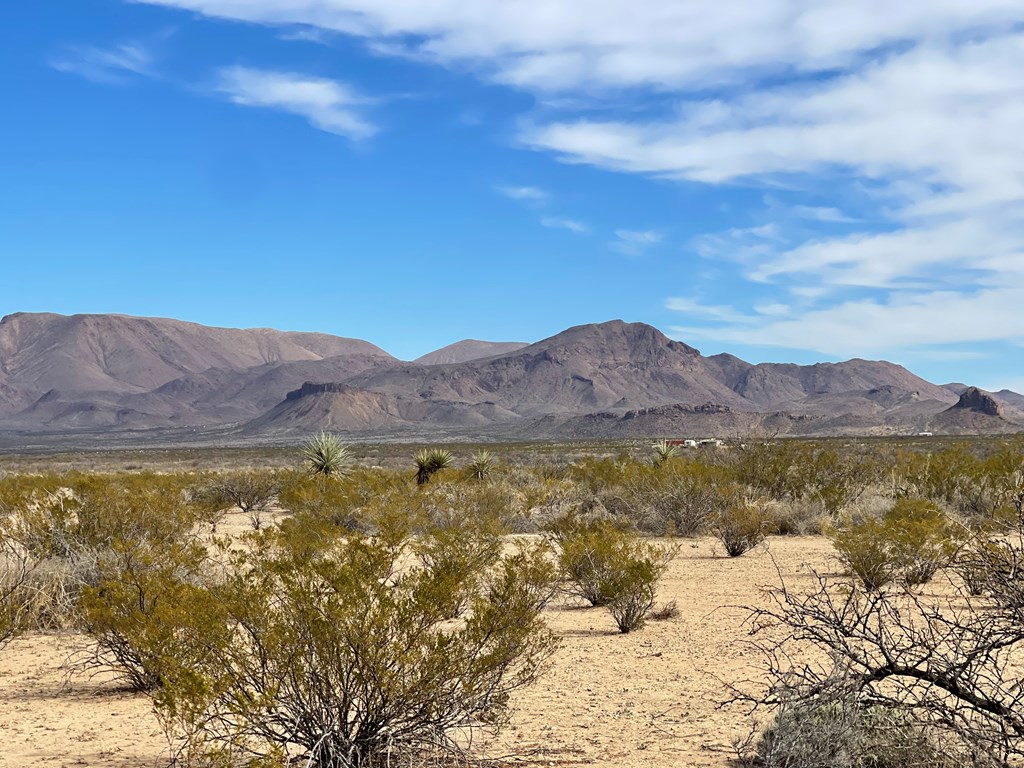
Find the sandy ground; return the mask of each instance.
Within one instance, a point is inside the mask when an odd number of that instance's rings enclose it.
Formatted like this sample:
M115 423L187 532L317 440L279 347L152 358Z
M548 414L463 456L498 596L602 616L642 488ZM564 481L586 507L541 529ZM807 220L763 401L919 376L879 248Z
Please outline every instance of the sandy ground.
M770 538L768 545L737 559L726 558L714 540L684 541L663 582L658 599L678 601L679 617L649 624L639 632L620 636L608 611L558 603L545 611L550 625L563 641L550 669L538 683L518 696L513 725L491 749L516 754L515 763L533 765L653 766L727 766L734 755L730 742L748 735L751 722L739 708L718 709L729 694L723 681L734 683L764 676L760 658L746 642L745 606L763 603L762 586L779 584L779 572L792 589L810 584L810 569L834 570L829 542L820 537ZM168 765L167 744L145 697L119 691L105 678L67 680L60 668L64 659L84 642L81 638L34 635L17 639L0 653L0 732L4 735L0 767L42 766L120 768Z

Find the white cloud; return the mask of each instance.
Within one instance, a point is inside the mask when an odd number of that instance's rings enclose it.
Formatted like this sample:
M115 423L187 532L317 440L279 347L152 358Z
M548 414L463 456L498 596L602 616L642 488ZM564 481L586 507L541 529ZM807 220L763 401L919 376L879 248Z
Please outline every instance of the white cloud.
M235 104L274 109L302 117L319 130L347 137L354 140L365 139L377 132L377 128L367 120L363 113L370 101L340 81L312 77L296 73L264 70L237 66L219 69L216 89Z
M609 247L620 253L631 256L640 256L650 248L663 242L665 235L655 230L620 230L615 231L616 239L610 243Z
M586 224L573 219L550 216L545 216L541 218L541 224L546 227L553 228L560 228L565 229L576 234L588 234L591 230Z
M78 75L94 82L109 84L121 84L129 81L132 76L140 75L149 76L153 74L153 56L148 47L140 43L124 43L107 49L88 46L71 46L49 60L50 65L59 71Z
M854 223L858 221L857 219L849 216L836 207L795 205L789 207L788 210L791 214L798 217L816 221L831 223Z
M393 52L450 65L469 65L502 82L537 91L606 90L648 85L671 90L747 81L754 70L767 69L774 73L828 71L857 62L864 52L923 39L939 39L968 30L1011 27L1020 21L1020 5L1010 0L915 0L894 5L883 0L763 0L721 0L715 3L608 0L588 3L583 13L578 0L433 0L424 3L405 0L136 0L199 12L205 15L271 25L304 25L364 37Z
M545 190L532 186L498 186L497 191L503 195L514 200L532 202L544 202L549 198L549 194Z
M1010 286L963 293L951 291L892 293L883 301L870 299L845 302L829 307L811 310L795 317L772 318L771 314L745 313L731 307L705 306L679 299L670 300L669 308L681 311L698 321L712 321L720 324L676 326L671 329L685 338L810 350L836 356L880 355L935 344L961 344L1000 341L1024 342L1024 313L1019 312L1024 303L1024 286Z
M786 305L790 315L762 314L749 305L720 315L716 339L812 348L831 354L984 339L1020 340L1020 321L1010 311L1022 305L1024 277L1024 37L1019 0L815 0L716 1L594 0L581 13L579 0L197 0L137 0L225 18L284 27L297 25L360 37L375 51L453 67L536 94L545 107L521 123L520 142L570 163L708 185L785 185L788 205L749 227L749 219L694 240L692 249L756 286L759 306ZM660 233L621 230L609 247L634 256L661 242ZM620 104L652 104L651 91L674 106L671 112L620 108ZM856 218L845 213L847 199L859 195ZM292 110L316 120L307 102Z

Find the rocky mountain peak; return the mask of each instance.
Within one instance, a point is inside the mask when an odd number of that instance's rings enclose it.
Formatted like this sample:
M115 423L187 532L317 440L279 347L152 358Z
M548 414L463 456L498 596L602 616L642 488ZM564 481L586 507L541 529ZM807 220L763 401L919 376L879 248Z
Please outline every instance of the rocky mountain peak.
M959 400L952 408L962 410L968 410L991 416L1001 417L1003 413L1002 405L989 393L976 387L968 387L960 396Z

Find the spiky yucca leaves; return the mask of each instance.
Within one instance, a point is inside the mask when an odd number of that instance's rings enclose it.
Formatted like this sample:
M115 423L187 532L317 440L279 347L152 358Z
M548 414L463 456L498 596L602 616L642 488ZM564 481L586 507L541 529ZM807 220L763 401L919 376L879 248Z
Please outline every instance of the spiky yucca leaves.
M665 440L660 440L652 445L653 454L652 461L655 467L659 467L672 458L678 456L679 452L678 446L669 443Z
M483 480L487 478L493 467L493 458L489 452L485 450L479 450L473 457L468 467L471 476L478 480Z
M322 431L310 439L303 448L302 454L306 468L310 475L315 477L332 478L344 476L349 472L352 461L351 453L348 447L337 435L327 433Z
M431 477L438 472L451 466L454 460L454 456L450 450L437 448L419 450L415 455L414 460L417 470L416 477L417 485L423 485L430 481Z

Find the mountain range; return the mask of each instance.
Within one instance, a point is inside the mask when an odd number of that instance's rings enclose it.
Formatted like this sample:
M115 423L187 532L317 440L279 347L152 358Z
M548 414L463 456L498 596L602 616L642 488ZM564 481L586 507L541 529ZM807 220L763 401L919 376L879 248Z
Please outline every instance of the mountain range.
M289 438L324 429L360 435L399 436L428 433L482 439L528 439L592 437L721 436L759 430L785 434L886 434L1004 432L1024 431L1024 396L1011 392L986 393L964 384L935 385L892 363L857 359L804 366L781 363L751 364L729 354L708 356L646 324L615 321L574 327L533 344L471 340L457 342L411 362L400 361L369 342L323 334L209 327L177 320L108 315L16 314L0 319L0 430L10 434L108 434L144 431L155 436L183 429L199 437Z

